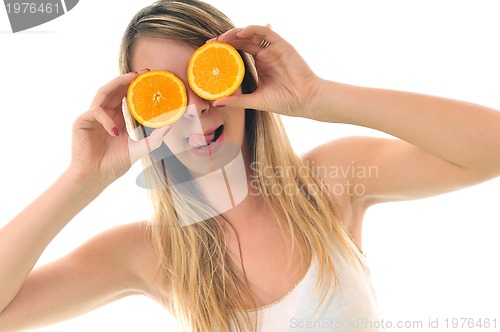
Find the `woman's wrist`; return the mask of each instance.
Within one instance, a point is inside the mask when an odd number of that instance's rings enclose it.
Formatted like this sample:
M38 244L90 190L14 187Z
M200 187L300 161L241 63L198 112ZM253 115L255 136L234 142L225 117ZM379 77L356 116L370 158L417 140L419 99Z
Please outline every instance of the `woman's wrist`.
M380 109L385 107L380 107L380 95L385 93L380 89L371 89L322 79L318 86L317 93L314 97L310 107L309 116L312 119L325 122L350 124L379 129L375 127L378 120L373 118ZM382 113L378 114L383 117Z
M78 193L84 196L96 198L111 182L100 176L84 172L75 167L70 166L61 176L59 180L64 182L66 184L76 188Z
M312 92L308 97L308 104L304 111L306 117L314 120L326 122L342 122L336 117L335 110L337 109L338 83L319 78L318 79Z

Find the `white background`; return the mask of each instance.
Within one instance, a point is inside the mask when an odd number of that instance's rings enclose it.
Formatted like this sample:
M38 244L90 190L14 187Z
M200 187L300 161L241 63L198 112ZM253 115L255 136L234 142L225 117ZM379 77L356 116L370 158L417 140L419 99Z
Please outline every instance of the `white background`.
M410 1L280 1L258 0L239 2L227 0L208 0L231 17L237 26L271 23L274 29L294 45L318 75L329 79L352 84L412 91L465 100L500 109L500 24L496 1L432 1L428 0ZM133 13L152 1L80 1L80 3L63 17L25 32L12 35L5 10L0 8L0 109L1 119L0 226L6 223L55 180L67 165L70 157L71 126L75 118L88 107L97 89L118 74L117 58L121 35ZM372 208L365 218L364 249L370 261L375 285L384 319L394 322L400 320L423 321L424 328L429 320L439 318L442 331L446 317L496 318L500 326L500 274L498 268L500 213L497 209L500 196L500 180L495 180L462 191L418 201L386 204ZM43 254L40 265L68 252L96 233L115 225L148 218L149 208L146 193L133 184L140 169L134 167L129 173L111 186L68 225ZM47 328L42 331L169 331L173 321L159 305L146 298L133 297L109 305L82 317ZM299 153L327 140L348 135L383 135L377 132L353 126L320 123L303 119L284 119L292 142Z

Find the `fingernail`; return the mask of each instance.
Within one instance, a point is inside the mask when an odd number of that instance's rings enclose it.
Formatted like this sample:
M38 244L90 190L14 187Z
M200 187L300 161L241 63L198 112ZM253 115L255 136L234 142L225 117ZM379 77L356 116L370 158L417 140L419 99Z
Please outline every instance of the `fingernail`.
M217 105L214 106L218 107L225 107L225 105L224 104L221 104Z
M139 74L150 71L150 69L148 68L144 68L146 69L143 69L138 72Z
M115 126L112 130L112 131L114 135L115 136L119 136L119 132L117 128Z

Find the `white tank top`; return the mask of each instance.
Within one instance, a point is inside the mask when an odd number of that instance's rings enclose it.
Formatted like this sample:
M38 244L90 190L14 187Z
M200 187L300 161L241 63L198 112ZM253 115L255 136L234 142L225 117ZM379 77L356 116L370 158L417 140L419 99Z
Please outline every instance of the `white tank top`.
M320 292L317 287L318 263L314 257L308 270L301 281L283 298L275 303L252 312L257 314L258 332L278 332L289 331L293 332L306 331L344 331L348 332L361 331L384 331L381 327L381 319L377 309L375 292L371 280L369 269L366 266L366 272L357 270L353 265L348 262L344 255L334 252L333 257L338 280L335 289L327 289L325 284ZM325 292L329 293L319 308L321 298Z

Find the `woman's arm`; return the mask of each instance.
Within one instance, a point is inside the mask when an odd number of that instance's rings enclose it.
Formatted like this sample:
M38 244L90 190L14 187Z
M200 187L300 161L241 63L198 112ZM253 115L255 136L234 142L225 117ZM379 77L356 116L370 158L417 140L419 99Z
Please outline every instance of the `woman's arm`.
M325 81L321 90L320 97L324 102L316 108L316 113L312 117L321 121L338 122L358 125L383 131L432 153L451 163L466 169L475 171L480 179L486 179L500 174L500 112L486 107L461 101L407 92L359 87L332 82Z
M66 172L44 193L9 223L0 230L0 242L1 246L0 255L0 312L4 310L16 295L22 286L24 281L35 265L43 251L52 240L66 225L73 217L96 197L100 192L100 188L90 188L82 184L70 172Z
M153 249L148 239L144 223L134 223L116 227L94 237L69 254L53 262L32 270L23 282L19 291L0 315L0 331L17 331L36 328L53 324L78 316L123 297L136 294L146 295L157 299L157 293L152 289L154 281L158 276L158 263Z
M371 138L350 138L328 143L310 152L306 157L316 165L325 168L333 167L344 171L334 172L337 176L324 178L327 184L347 183L348 190L357 184L361 194L346 190L359 210L373 203L402 199L420 198L456 189L500 175L500 112L481 106L459 101L405 92L360 87L324 80L317 77L293 47L276 33L266 27L250 26L243 29L234 29L217 38L254 55L259 76L259 85L255 92L245 95L234 95L214 102L215 106L222 104L243 107L330 122L347 123L376 129L397 137L402 140L387 140ZM357 167L373 171L371 176L359 176L360 172L355 172ZM259 46L263 38L269 41L271 46L264 48Z
M99 90L90 109L77 119L73 127L72 153L70 166L51 187L17 216L0 230L0 331L24 328L57 321L81 313L129 292L148 291L149 279L144 277L144 271L150 271L134 263L139 252L144 252L136 247L145 248L144 237L134 238L121 231L97 238L70 255L58 261L31 272L43 251L52 240L71 220L79 212L99 195L104 189L128 170L133 162L148 151L149 146L155 148L161 144L165 130L156 131L149 143L131 141L128 137L121 108L121 102L131 81L136 77L138 73L129 73L118 77Z
M348 180L364 185L363 197L357 197L371 204L384 201L425 197L460 188L487 180L500 175L500 112L486 107L465 102L437 97L406 92L360 87L333 82L323 81L317 97L312 118L322 121L346 123L372 128L385 132L402 140L354 138L328 143L312 152L324 165L332 165L341 161L368 169L371 165L378 172L376 177L367 178L351 176Z

